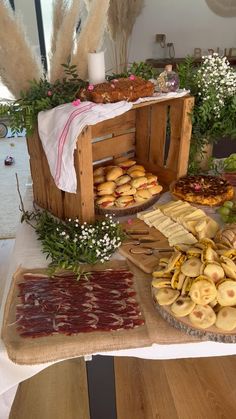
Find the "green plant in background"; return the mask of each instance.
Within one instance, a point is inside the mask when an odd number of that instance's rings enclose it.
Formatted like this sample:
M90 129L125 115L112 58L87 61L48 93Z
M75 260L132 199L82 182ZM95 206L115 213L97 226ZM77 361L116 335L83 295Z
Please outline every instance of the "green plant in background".
M157 74L156 70L149 64L142 61L140 62L134 62L129 65L127 71L117 74L118 73L114 73L111 75L107 75L106 78L109 81L118 78L125 77L129 77L130 75L134 75L138 77L140 77L146 80L152 79L156 78Z
M186 57L186 61L178 66L178 71L180 79L180 87L184 87L190 89L191 93L195 98L195 102L192 114L192 134L189 163L189 172L192 173L199 171L199 161L196 160L196 154L199 158L204 157L204 148L207 144L216 142L222 138L229 136L236 139L236 72L229 64L226 57L220 57L217 53L212 56L204 57L201 65L197 69L194 65L194 61L192 57Z
M34 80L30 82L31 86L27 91L21 93L20 98L14 101L7 103L0 104L0 116L7 116L9 120L9 124L13 134L21 133L25 128L28 135L32 134L37 120L37 116L40 111L47 110L62 104L70 102L74 100L79 89L87 84L83 80L79 79L77 73L75 65L71 65L63 64L65 76L62 80L58 80L51 84L46 78L43 78L38 81Z

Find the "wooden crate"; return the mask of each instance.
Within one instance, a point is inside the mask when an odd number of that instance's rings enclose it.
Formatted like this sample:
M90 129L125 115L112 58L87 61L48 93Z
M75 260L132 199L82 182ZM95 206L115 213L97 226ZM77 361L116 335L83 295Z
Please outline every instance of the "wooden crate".
M193 97L184 97L160 102L145 102L135 106L129 111L122 115L86 128L78 137L74 158L75 167L77 175L77 194L63 192L57 188L50 173L46 157L37 132L31 137L27 139L33 183L34 200L40 206L60 218L73 218L78 217L81 222L91 222L95 219L93 188L93 167L104 159L110 163L122 157L135 157L136 162L141 164L149 171L157 175L161 184L168 185L173 181L186 174L187 170L191 133L191 120L190 115L194 101ZM169 129L169 135L165 135ZM169 136L169 144L166 140Z

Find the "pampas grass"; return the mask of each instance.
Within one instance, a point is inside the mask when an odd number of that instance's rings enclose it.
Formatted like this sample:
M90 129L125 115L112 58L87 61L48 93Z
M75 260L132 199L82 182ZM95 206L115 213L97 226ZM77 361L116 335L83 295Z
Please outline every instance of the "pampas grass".
M89 11L87 19L85 23L78 38L76 52L72 56L72 64L76 65L77 67L78 74L81 79L87 79L88 73L88 61L87 57L89 52L97 51L100 48L103 38L107 23L107 13L110 1L111 0L93 0L89 6Z
M143 8L144 4L144 0L110 0L110 6L108 12L108 28L112 43L113 62L114 64L115 70L117 73L122 72L126 70L128 65L128 42L132 33L133 27L137 18L141 12Z
M20 92L29 88L29 81L33 79L39 80L43 72L41 62L36 56L32 48L27 39L21 19L12 10L9 5L9 2L2 0L0 3L0 76L3 83L13 95L16 99L20 96Z
M50 67L50 82L54 82L58 79L63 78L64 70L61 64L69 63L71 58L72 51L74 46L75 31L79 18L79 0L73 0L70 6L68 8L67 2L59 0L60 1L54 1L54 9L53 13L54 19L53 35L52 40L53 40L51 52Z

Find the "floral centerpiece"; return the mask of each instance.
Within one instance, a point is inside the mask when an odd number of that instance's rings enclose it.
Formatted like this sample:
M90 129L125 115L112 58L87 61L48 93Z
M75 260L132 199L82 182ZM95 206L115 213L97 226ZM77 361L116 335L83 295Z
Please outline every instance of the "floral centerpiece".
M190 172L196 172L199 168L195 156L200 153L201 157L205 156L203 151L205 145L216 141L223 137L230 136L236 139L236 73L235 68L231 67L226 57L222 57L215 53L210 56L203 57L201 65L197 68L194 65L194 59L191 57L187 57L184 63L178 66L181 87L189 88L191 92L195 97L195 104L192 115L192 120L193 124L192 131L192 139L190 153Z

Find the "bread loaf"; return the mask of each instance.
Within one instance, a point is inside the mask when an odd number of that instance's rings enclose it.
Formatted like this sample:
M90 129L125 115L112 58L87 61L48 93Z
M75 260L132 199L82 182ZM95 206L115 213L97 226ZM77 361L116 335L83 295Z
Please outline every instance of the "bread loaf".
M124 100L132 102L140 98L145 97L152 96L154 92L155 87L153 83L145 80L139 77L134 77L134 79L126 78L115 79L111 81L98 84L93 86L93 90L90 90L87 88L82 89L79 93L79 98L85 100L89 100L96 103L109 103L116 102Z

